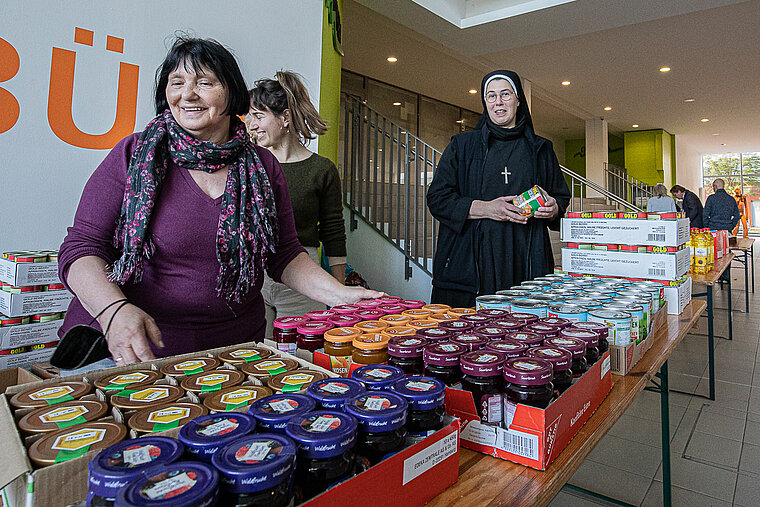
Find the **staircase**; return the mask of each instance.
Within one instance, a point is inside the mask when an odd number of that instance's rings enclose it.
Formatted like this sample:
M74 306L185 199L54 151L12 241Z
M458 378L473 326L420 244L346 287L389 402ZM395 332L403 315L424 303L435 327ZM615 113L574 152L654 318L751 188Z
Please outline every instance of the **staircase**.
M350 229L355 230L359 220L370 226L404 255L405 279L410 279L414 265L432 277L432 259L435 247L438 225L428 210L425 201L426 191L431 181L441 153L387 118L382 116L355 97L344 94L342 104L341 140L339 157L342 173L344 203L350 214ZM632 202L640 203L641 194L621 191L614 193L560 165L568 181L572 196L568 211L626 210L643 211ZM561 244L558 233L550 232L556 265L561 262ZM637 197L636 201L628 199L630 195Z

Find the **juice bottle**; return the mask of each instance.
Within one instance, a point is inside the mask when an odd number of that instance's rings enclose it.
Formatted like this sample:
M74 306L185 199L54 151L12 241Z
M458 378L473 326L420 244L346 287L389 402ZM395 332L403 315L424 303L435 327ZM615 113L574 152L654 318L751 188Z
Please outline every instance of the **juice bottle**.
M705 274L708 270L709 245L703 231L698 231L695 237L695 259L694 272L697 274Z
M707 268L707 272L714 270L715 256L715 249L714 242L715 244L714 238L711 232L708 228L703 229L705 236L708 243L709 250Z
M697 228L690 228L690 238L688 242L688 247L690 251L690 264L689 273L695 273L694 269L695 267L695 248L696 236Z

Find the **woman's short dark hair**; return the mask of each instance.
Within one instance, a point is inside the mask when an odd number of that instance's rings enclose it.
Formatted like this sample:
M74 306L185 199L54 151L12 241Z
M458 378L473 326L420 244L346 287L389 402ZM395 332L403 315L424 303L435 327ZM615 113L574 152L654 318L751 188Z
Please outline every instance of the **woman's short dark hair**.
M155 80L155 103L156 113L160 114L169 107L166 97L166 91L169 75L183 63L187 70L207 69L215 74L227 91L227 102L224 112L229 115L245 115L249 108L249 99L247 87L239 67L232 53L221 44L213 39L204 39L182 36L178 36L163 62L156 71Z

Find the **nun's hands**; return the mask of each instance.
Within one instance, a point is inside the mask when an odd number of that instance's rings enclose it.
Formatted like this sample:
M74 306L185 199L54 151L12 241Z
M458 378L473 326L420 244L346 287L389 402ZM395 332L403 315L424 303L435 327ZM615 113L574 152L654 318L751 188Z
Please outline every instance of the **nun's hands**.
M549 219L549 220L553 219L558 215L559 209L558 205L556 201L553 197L549 196L546 202L546 206L539 207L535 212L533 216L536 218Z
M513 200L516 196L512 195L510 196L503 196L490 201L482 201L476 200L472 202L468 216L471 219L489 219L497 221L504 221L523 224L527 223L528 217L521 214L521 209L513 204Z

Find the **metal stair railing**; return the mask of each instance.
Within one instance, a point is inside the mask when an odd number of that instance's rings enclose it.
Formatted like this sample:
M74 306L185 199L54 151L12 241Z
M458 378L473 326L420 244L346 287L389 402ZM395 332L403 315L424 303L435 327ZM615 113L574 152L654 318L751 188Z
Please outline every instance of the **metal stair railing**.
M350 229L355 230L359 219L372 227L405 256L405 279L412 277L412 264L428 275L432 276L431 262L437 241L438 223L430 213L425 202L427 190L442 153L409 132L402 126L381 115L355 96L342 93L343 121L341 125L343 186L344 203L350 212ZM587 188L612 202L632 211L643 211L631 203L561 165L562 172L570 178L571 202L568 211L575 211L575 197L584 195Z
M607 163L604 166L605 180L608 191L639 207L645 206L649 198L654 196L654 187L642 181L628 175L627 169Z

